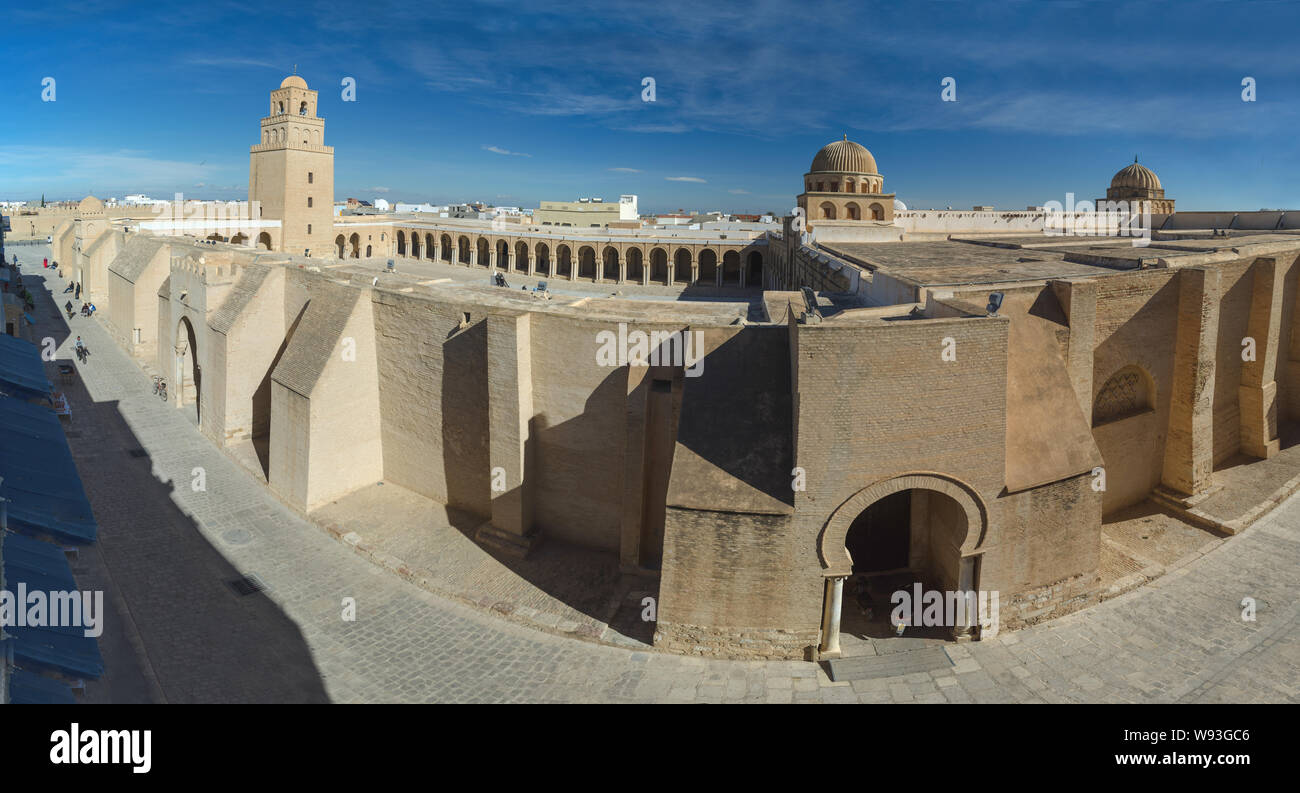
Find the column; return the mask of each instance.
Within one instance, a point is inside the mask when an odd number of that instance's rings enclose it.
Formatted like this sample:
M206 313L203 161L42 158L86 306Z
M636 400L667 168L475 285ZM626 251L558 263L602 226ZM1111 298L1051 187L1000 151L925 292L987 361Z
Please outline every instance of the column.
M819 654L823 657L834 657L840 655L840 629L842 605L843 585L844 577L831 577L826 579L822 633L822 642Z
M432 254L432 259L436 262L441 260L441 245L440 241L434 243Z
M1255 262L1253 269L1253 293L1247 333L1254 343L1254 360L1244 360L1239 390L1240 428L1240 448L1243 453L1266 460L1279 452L1276 365L1280 337L1283 288L1281 280L1284 274L1274 258L1261 258Z
M187 344L183 343L174 347L174 375L173 379L175 400L176 407L179 408L183 407L184 382L184 361L187 348Z
M469 262L470 266L474 266L478 264L477 259L478 249L476 245L471 245L469 257Z
M624 255L620 255L619 259L618 268L617 282L621 284L625 283L627 279L627 262L626 251Z
M1220 273L1217 268L1185 267L1176 276L1179 300L1170 414L1161 484L1182 495L1195 495L1207 489L1211 484L1213 469L1213 399L1215 384L1217 332L1219 316Z
M693 256L691 263L691 285L695 284L699 279L699 265L698 256Z
M530 250L528 255L527 264L527 274L531 276L535 275L536 269L536 255L534 251Z
M725 267L725 252L720 252L715 271L715 286L719 287L723 286Z
M675 272L676 266L676 258L675 254L670 253L666 263L666 284L671 287L674 283Z

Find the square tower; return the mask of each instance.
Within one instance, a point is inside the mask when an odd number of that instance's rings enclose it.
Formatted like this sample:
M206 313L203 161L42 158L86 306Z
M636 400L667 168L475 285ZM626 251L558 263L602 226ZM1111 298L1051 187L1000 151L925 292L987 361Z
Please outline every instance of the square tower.
M317 92L309 89L304 79L294 75L284 79L280 87L270 93L270 115L261 119L261 142L250 148L249 200L252 206L260 206L260 219L281 221L279 250L290 254L329 257L333 248L333 149L323 143L324 120L317 115Z

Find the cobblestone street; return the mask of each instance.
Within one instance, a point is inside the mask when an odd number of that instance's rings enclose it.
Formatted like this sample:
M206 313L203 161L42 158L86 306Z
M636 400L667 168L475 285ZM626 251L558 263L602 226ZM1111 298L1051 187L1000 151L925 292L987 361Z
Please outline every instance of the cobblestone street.
M1077 614L981 642L946 646L950 668L834 684L816 663L712 661L604 646L537 631L430 593L371 563L286 507L239 465L201 436L190 416L151 394L150 377L112 342L97 320L74 318L70 332L56 308L65 284L39 265L47 247L14 246L26 281L38 298L36 338L54 337L60 360L74 360L72 341L80 334L92 352L69 391L73 413L69 440L100 526L99 542L83 551L75 567L81 586L104 587L111 612L102 645L108 673L87 687L88 701L243 702L844 702L1300 702L1300 496L1294 496L1239 535L1145 586ZM266 592L241 597L229 582L250 573L266 584ZM1243 597L1257 600L1257 621L1241 619ZM342 619L344 598L355 598L356 621ZM205 491L191 487L197 476L205 478Z

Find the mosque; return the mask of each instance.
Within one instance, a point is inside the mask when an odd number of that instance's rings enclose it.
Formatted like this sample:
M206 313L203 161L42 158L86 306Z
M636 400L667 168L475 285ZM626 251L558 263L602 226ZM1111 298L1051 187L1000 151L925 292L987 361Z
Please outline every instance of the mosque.
M250 154L249 200L261 210L239 227L207 233L107 222L93 197L55 232L55 258L74 268L121 345L169 381L172 400L220 448L251 450L268 488L306 514L382 480L473 517L473 537L495 553L527 555L543 541L609 553L625 573L654 580L659 604L653 644L668 652L740 658L829 658L838 655L847 590L875 577L919 582L931 589L998 592L1001 607L951 626L952 638L979 638L1081 609L1109 595L1101 574L1103 520L1120 509L1152 499L1189 514L1224 485L1224 467L1280 459L1285 433L1300 417L1300 342L1295 309L1300 213L1178 213L1153 172L1135 162L1114 175L1106 198L1142 201L1153 215L1148 246L1123 238L1044 237L1042 212L907 210L897 202L871 152L844 136L815 153L792 212L777 230L731 232L494 227L469 220L333 216L333 159L314 91L295 75L274 90ZM630 330L697 338L704 366L690 374L667 353L652 367L599 360L600 340ZM475 270L550 282L550 296L445 275ZM1241 526L1221 521L1206 529L1229 534ZM1243 338L1257 353L1243 361Z

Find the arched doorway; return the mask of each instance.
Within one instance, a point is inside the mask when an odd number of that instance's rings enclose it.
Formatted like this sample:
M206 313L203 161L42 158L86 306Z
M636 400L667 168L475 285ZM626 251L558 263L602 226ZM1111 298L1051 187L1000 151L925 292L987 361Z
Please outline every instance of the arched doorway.
M579 261L578 278L597 280L595 253L594 249L589 246L582 246L579 250L578 255Z
M196 335L188 317L182 317L178 323L174 339L173 391L178 409L193 406L191 417L197 425L200 419L201 368L197 362L197 344Z
M557 261L555 271L555 276L572 279L572 271L571 250L569 246L565 245L561 245L557 247Z
M508 242L504 240L498 240L495 246L496 258L495 265L497 269L506 270L510 270L510 246Z
M350 238L349 241L351 248L351 258L360 258L360 241L359 234L353 233Z
M679 248L676 252L674 258L674 280L683 283L689 284L690 279L691 259L691 252L684 248ZM685 279L680 278L683 271L685 274Z
M626 277L629 282L640 284L643 279L643 254L641 249L633 247L628 249L627 256L627 270Z
M723 283L727 285L736 284L738 285L740 280L740 256L738 251L730 250L725 253L723 257Z
M666 250L662 248L654 248L651 252L651 263L649 277L649 282L667 284L668 278L668 254Z
M748 254L747 261L747 265L745 282L748 287L763 288L762 255L759 251L752 251Z
M344 235L340 234L336 237L335 242L337 257L341 259L345 257L345 247L346 243Z
M823 606L823 656L839 654L842 637L847 648L864 647L874 653L870 643L896 636L893 613L897 605L893 593L906 592L910 602L918 593L939 599L938 612L924 611L926 624L915 625L911 609L906 613L904 632L910 639L945 640L970 634L982 615L963 594L979 588L979 567L988 514L978 494L957 479L938 474L918 473L886 479L858 492L835 510L822 532L818 550L826 582ZM932 601L924 598L919 603L930 609Z
M536 247L536 255L535 272L541 274L549 274L550 269L549 252L548 246L544 243L538 243Z
M406 256L406 240L405 231L399 230L397 234L397 256Z
M699 267L698 282L702 284L712 285L716 283L717 277L717 255L716 251L710 249L706 249L700 253L699 262Z
M476 246L477 258L476 265L484 267L490 267L491 263L490 256L490 244L486 238L478 237Z
M440 239L440 259L448 264L452 263L452 243L449 235L443 234Z
M603 252L603 266L602 279L606 281L612 281L617 282L619 279L619 254L617 249L611 246L607 246Z
M528 267L529 253L528 244L524 241L518 241L515 246L515 264L514 269L518 272L528 272Z
M458 263L466 265L471 264L471 245L468 237L459 235L456 248L458 259Z
M271 238L268 232L261 232L257 239L257 245L265 250L270 251L272 247Z
M420 241L420 237L418 233L411 233L410 244L411 249L410 254L411 258L419 259L421 255Z

